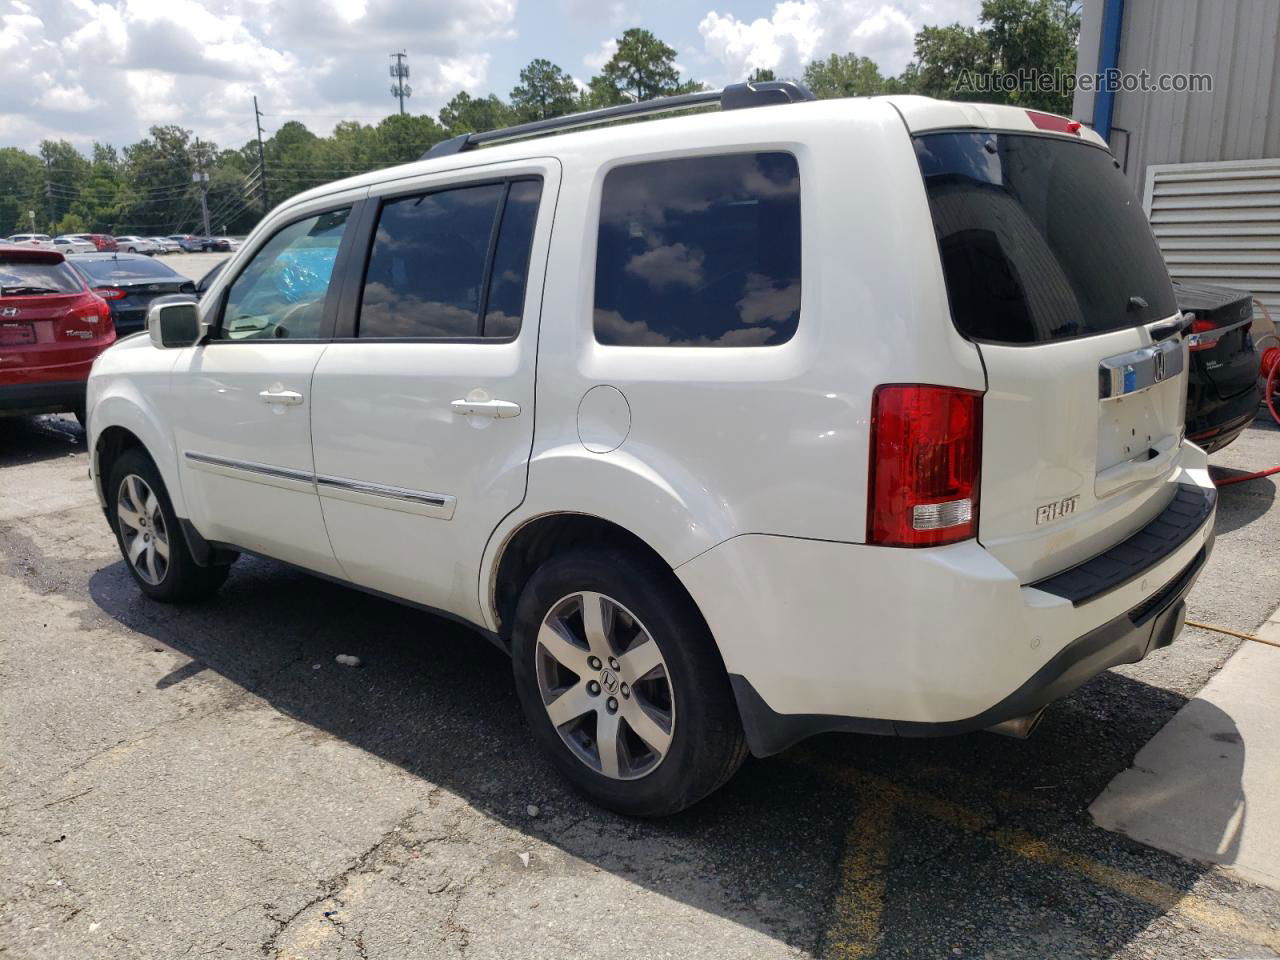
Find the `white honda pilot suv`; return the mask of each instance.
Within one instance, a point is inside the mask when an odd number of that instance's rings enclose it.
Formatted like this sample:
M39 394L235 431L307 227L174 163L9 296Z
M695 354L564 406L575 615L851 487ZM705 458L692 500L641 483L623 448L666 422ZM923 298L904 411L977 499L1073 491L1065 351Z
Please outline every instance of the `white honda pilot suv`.
M902 97L816 101L798 85L779 82L734 87L459 137L435 146L421 161L311 189L270 212L197 303L170 298L151 308L148 334L122 340L98 359L88 387L93 479L133 579L157 601L192 600L220 587L239 553L255 554L470 623L511 653L517 690L537 743L573 784L600 803L633 815L681 810L726 782L749 751L766 756L823 730L922 736L992 729L1027 735L1043 707L1109 666L1136 661L1173 640L1211 545L1216 500L1202 451L1183 439L1187 348L1170 281L1142 212L1103 140L1074 121L1023 109ZM716 104L694 114L610 126L607 120Z

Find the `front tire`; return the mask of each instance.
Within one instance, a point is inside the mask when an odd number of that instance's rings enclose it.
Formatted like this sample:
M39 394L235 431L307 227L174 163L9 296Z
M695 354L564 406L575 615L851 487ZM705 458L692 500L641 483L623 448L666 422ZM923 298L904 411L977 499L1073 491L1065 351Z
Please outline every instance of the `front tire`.
M158 470L145 452L136 447L124 451L113 463L107 486L110 517L122 555L132 577L143 593L155 600L170 603L187 602L211 596L225 581L229 572L228 565L201 567L195 563Z
M536 741L570 783L593 801L625 815L648 817L669 815L692 805L723 785L745 760L747 748L728 678L705 621L669 569L635 552L611 547L581 547L543 563L528 582L519 600L511 637L516 688Z

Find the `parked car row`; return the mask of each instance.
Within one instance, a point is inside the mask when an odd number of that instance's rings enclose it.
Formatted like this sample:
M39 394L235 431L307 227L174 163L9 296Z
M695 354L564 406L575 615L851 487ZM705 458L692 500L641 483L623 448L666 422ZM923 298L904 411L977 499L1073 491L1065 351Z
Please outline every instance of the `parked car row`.
M177 234L169 236L113 236L102 234L69 234L52 237L46 234L26 233L12 235L3 242L17 246L55 248L67 255L97 251L106 252L117 251L149 255L183 252L231 252L239 248L241 240L234 238Z

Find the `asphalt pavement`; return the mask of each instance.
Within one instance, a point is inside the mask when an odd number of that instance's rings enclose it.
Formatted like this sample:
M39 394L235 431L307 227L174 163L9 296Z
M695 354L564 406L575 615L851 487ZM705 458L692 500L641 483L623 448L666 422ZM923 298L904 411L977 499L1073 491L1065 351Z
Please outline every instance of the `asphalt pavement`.
M1159 851L1093 825L1086 809L1105 786L1223 664L1241 641L1195 628L1141 664L1109 671L1050 709L1034 737L1023 742L982 734L933 741L826 735L769 760L751 760L726 788L685 814L657 822L635 822L601 811L572 794L536 754L522 723L505 656L463 627L261 560L242 558L216 599L174 608L147 602L130 581L88 481L83 435L68 417L0 421L0 956L19 958L303 957L307 958L538 957L1159 957L1280 957L1280 895L1216 867ZM1189 600L1190 618L1248 632L1266 620L1280 596L1280 514L1275 477L1222 489L1215 553ZM1261 421L1213 462L1242 470L1280 463L1280 430ZM336 664L339 653L361 657L359 669Z

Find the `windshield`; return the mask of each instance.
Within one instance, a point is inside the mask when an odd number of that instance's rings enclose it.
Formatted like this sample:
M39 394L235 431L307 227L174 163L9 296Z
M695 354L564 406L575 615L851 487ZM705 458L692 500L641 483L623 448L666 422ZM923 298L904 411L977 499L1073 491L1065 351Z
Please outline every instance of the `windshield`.
M161 281L183 279L175 271L163 264L149 259L107 259L88 260L76 259L76 266L81 270L96 284L107 284L141 280Z
M1139 203L1109 153L1091 144L1038 135L965 131L915 136L915 151L925 181L954 322L962 334L975 340L1011 344L1043 343L1102 333L1161 319L1177 311L1168 273Z
M77 277L65 263L6 261L0 260L0 297L9 296L57 293L61 294L82 292L83 288Z

